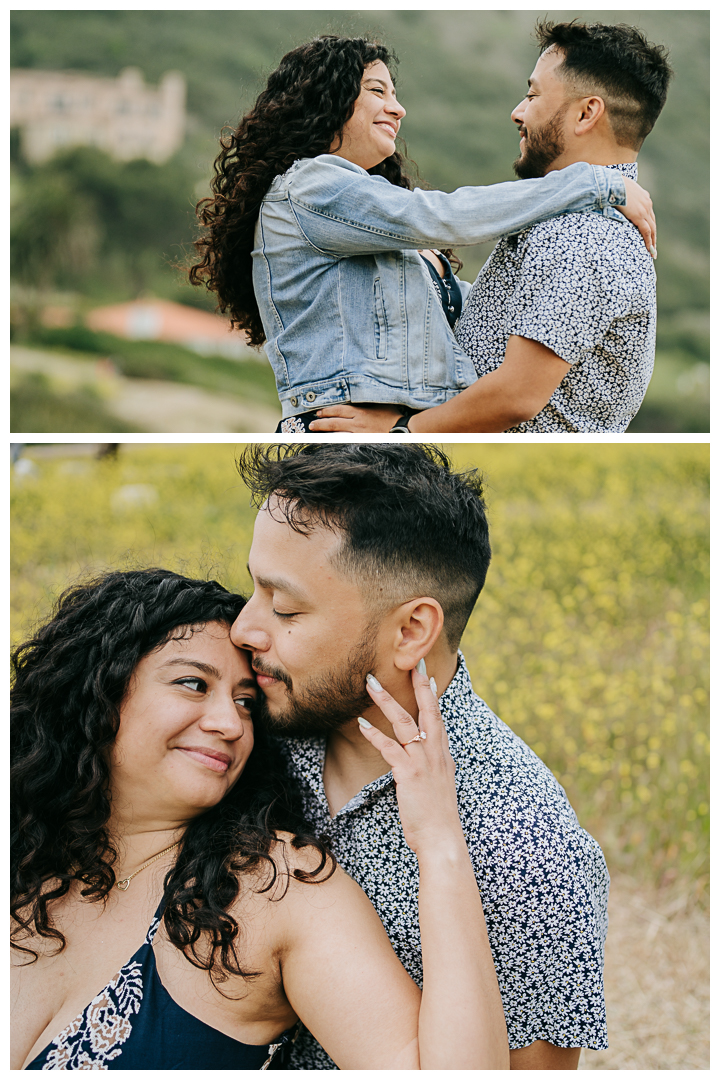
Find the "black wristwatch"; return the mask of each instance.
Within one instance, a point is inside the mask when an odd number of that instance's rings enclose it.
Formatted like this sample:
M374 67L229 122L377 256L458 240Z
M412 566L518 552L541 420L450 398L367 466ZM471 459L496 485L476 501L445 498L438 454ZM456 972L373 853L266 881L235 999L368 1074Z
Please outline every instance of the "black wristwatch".
M390 433L404 433L402 434L410 433L409 424L411 417L415 415L420 410L412 410L402 415L390 430Z

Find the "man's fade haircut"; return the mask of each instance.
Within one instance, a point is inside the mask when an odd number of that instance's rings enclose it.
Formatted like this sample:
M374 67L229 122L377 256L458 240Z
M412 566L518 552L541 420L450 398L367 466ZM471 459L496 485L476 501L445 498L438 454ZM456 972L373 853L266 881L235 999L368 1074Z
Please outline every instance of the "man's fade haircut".
M565 58L555 73L582 96L598 91L604 99L611 127L619 145L638 150L653 127L666 101L669 83L673 73L668 61L668 51L664 46L652 44L637 28L627 25L588 24L575 20L565 23L539 21L535 29L541 52L556 48Z
M444 628L450 649L456 649L486 577L491 555L481 476L477 470L454 472L449 457L436 447L419 444L331 444L248 446L237 461L238 470L259 509L274 495L278 509L293 530L306 535L318 524L345 535L334 561L339 569L357 581L375 618L412 598L427 595L439 601L444 613Z

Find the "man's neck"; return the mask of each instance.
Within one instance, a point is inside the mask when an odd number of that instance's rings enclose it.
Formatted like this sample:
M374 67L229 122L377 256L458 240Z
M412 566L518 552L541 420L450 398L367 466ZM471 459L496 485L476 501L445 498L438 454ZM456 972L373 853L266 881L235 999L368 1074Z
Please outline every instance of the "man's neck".
M603 140L593 144L567 146L565 150L548 168L548 172L559 170L577 162L582 162L602 166L609 166L621 164L631 164L637 161L638 153L630 148L618 146L614 143L609 143Z
M330 813L333 817L359 792L368 784L387 773L390 768L382 756L363 736L356 721L350 721L345 727L332 734L328 740L323 771L323 784Z
M328 737L323 774L323 783L330 812L333 816L367 785L389 771L389 766L380 753L366 740L354 718ZM457 654L444 649L436 654L434 649L426 658L427 674L435 679L439 697L445 691L456 673L458 663ZM419 714L409 673L400 673L395 685L385 687L399 703L416 719ZM390 738L395 738L391 724L376 706L364 710L363 717Z

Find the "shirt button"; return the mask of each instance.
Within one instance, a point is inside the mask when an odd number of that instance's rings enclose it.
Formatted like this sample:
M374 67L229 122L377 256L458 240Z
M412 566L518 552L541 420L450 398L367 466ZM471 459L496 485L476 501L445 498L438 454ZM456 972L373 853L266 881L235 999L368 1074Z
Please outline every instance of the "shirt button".
M312 391L308 391L305 395L305 397L307 401L313 403L316 398L316 394Z
M452 313L454 313L454 306L450 305L452 306L449 306L449 311Z
M298 401L297 397L290 397L290 402L293 407L297 407L298 403Z
M609 197L609 201L612 205L613 204L617 201L616 197L613 193Z

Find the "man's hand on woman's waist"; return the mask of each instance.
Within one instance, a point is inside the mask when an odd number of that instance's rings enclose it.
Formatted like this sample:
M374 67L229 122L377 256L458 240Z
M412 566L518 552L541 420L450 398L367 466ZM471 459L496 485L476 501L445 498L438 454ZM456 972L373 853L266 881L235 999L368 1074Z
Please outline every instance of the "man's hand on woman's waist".
M396 405L368 404L360 406L350 404L330 406L317 410L317 419L309 423L309 429L314 432L388 433L406 411Z
M409 419L409 433L504 432L520 423L533 419L547 403L572 366L541 343L512 334L508 340L504 361L500 366L442 404L425 410ZM356 433L389 432L402 414L399 406L373 405L337 405L318 410L319 420L310 424L310 430L317 432L351 432Z

